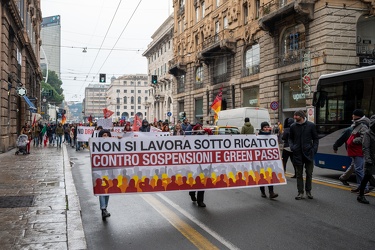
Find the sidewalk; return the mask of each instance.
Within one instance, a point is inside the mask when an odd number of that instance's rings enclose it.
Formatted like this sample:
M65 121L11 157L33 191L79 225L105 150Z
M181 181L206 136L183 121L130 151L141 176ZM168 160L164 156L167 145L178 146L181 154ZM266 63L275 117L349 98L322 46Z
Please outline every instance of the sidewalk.
M0 235L1 249L87 249L82 222L80 205L73 179L69 159L65 145L61 148L51 147L35 147L31 146L30 155L15 155L16 149L0 154L0 216L1 220Z

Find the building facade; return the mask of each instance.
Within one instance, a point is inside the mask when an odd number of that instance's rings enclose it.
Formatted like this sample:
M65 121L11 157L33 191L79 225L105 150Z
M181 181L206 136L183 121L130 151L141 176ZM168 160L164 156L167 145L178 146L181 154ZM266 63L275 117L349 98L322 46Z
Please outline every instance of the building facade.
M287 117L291 117L296 109L305 109L312 104L312 98L319 75L353 68L374 62L375 22L374 14L375 2L368 0L335 1L305 0L199 0L192 1L174 0L174 57L169 63L169 72L174 75L176 83L173 93L176 112L185 112L190 120L197 122L212 123L213 115L210 106L216 95L222 90L222 109L231 109L241 107L257 107L268 108L274 122L281 121ZM274 103L274 110L269 106Z
M106 96L106 92L110 85L108 84L97 83L93 84L93 83L88 85L85 89L85 98L83 104L83 109L84 119L87 123L87 118L91 116L93 119L102 118L104 117L103 112L103 110L106 106L107 99Z
M132 75L126 75L116 78L111 78L111 83L106 92L106 107L110 110L114 112L111 118L115 123L121 119L132 122L134 118L135 114L142 120L145 119L149 120L148 114L147 103L149 103L149 90L150 90L148 78L147 74L136 74Z
M16 139L25 123L31 124L32 112L37 112L40 108L40 84L42 76L39 64L40 45L41 41L40 36L40 27L42 20L39 0L11 0L9 1L2 1L0 8L0 18L1 22L0 35L0 57L1 61L0 72L1 76L0 103L0 152L5 152L16 146Z
M59 15L42 18L41 33L42 44L41 49L41 66L42 70L48 70L55 71L60 80L61 77L61 24L60 22L61 20Z
M152 41L148 46L147 50L142 54L147 58L148 64L148 81L151 87L149 93L149 99L146 105L148 111L149 117L151 121L168 119L173 123L176 119L176 110L174 110L172 90L175 83L174 78L169 72L169 61L173 59L173 40L174 20L173 15L170 15L151 37ZM156 75L158 80L156 84L153 84L151 80L151 75ZM173 116L167 116L171 114Z

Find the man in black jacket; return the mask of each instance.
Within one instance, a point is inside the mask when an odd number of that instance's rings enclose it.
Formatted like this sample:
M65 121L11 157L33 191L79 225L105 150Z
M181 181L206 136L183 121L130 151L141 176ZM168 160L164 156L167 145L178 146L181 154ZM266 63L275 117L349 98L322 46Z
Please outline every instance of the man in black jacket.
M303 168L305 168L306 175L306 179L305 188L306 194L309 199L313 199L313 196L311 195L312 183L312 176L314 164L313 160L318 148L319 143L317 131L314 123L307 121L306 116L303 110L299 110L294 113L294 118L296 122L292 124L290 128L289 143L290 148L293 153L293 163L296 168L297 186L298 194L295 198L296 200L300 200L304 198Z

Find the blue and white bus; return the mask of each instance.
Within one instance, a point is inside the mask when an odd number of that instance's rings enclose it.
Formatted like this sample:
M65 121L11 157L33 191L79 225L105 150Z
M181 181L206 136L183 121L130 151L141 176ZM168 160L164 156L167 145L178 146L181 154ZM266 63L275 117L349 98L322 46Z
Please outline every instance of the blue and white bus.
M319 136L320 136L318 152L315 157L315 165L324 168L344 171L350 166L351 160L348 156L344 145L340 147L338 152L334 154L333 147L334 142L339 138L343 131L352 124L352 112L356 109L362 109L368 118L375 113L375 65L323 75L319 77L313 103L315 107L315 121Z

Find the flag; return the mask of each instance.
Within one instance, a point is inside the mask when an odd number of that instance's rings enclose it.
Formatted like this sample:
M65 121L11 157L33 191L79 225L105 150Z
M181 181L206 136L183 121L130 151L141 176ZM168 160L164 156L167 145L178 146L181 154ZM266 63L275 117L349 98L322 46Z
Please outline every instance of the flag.
M66 122L66 118L65 114L62 114L61 124L62 122L63 126Z
M106 119L110 117L114 112L110 110L109 110L106 108L103 109L104 118Z
M36 123L36 114L34 114L34 119L33 120L32 127L34 127Z
M214 118L215 122L215 124L218 118L218 114L221 110L222 100L222 88L221 86L220 90L215 99L211 105L211 109L215 112Z
M89 124L91 127L92 123L93 119L92 120L92 115L90 115L88 119Z
M132 128L132 131L139 131L139 129L142 125L142 121L141 120L138 116L139 115L135 115Z

